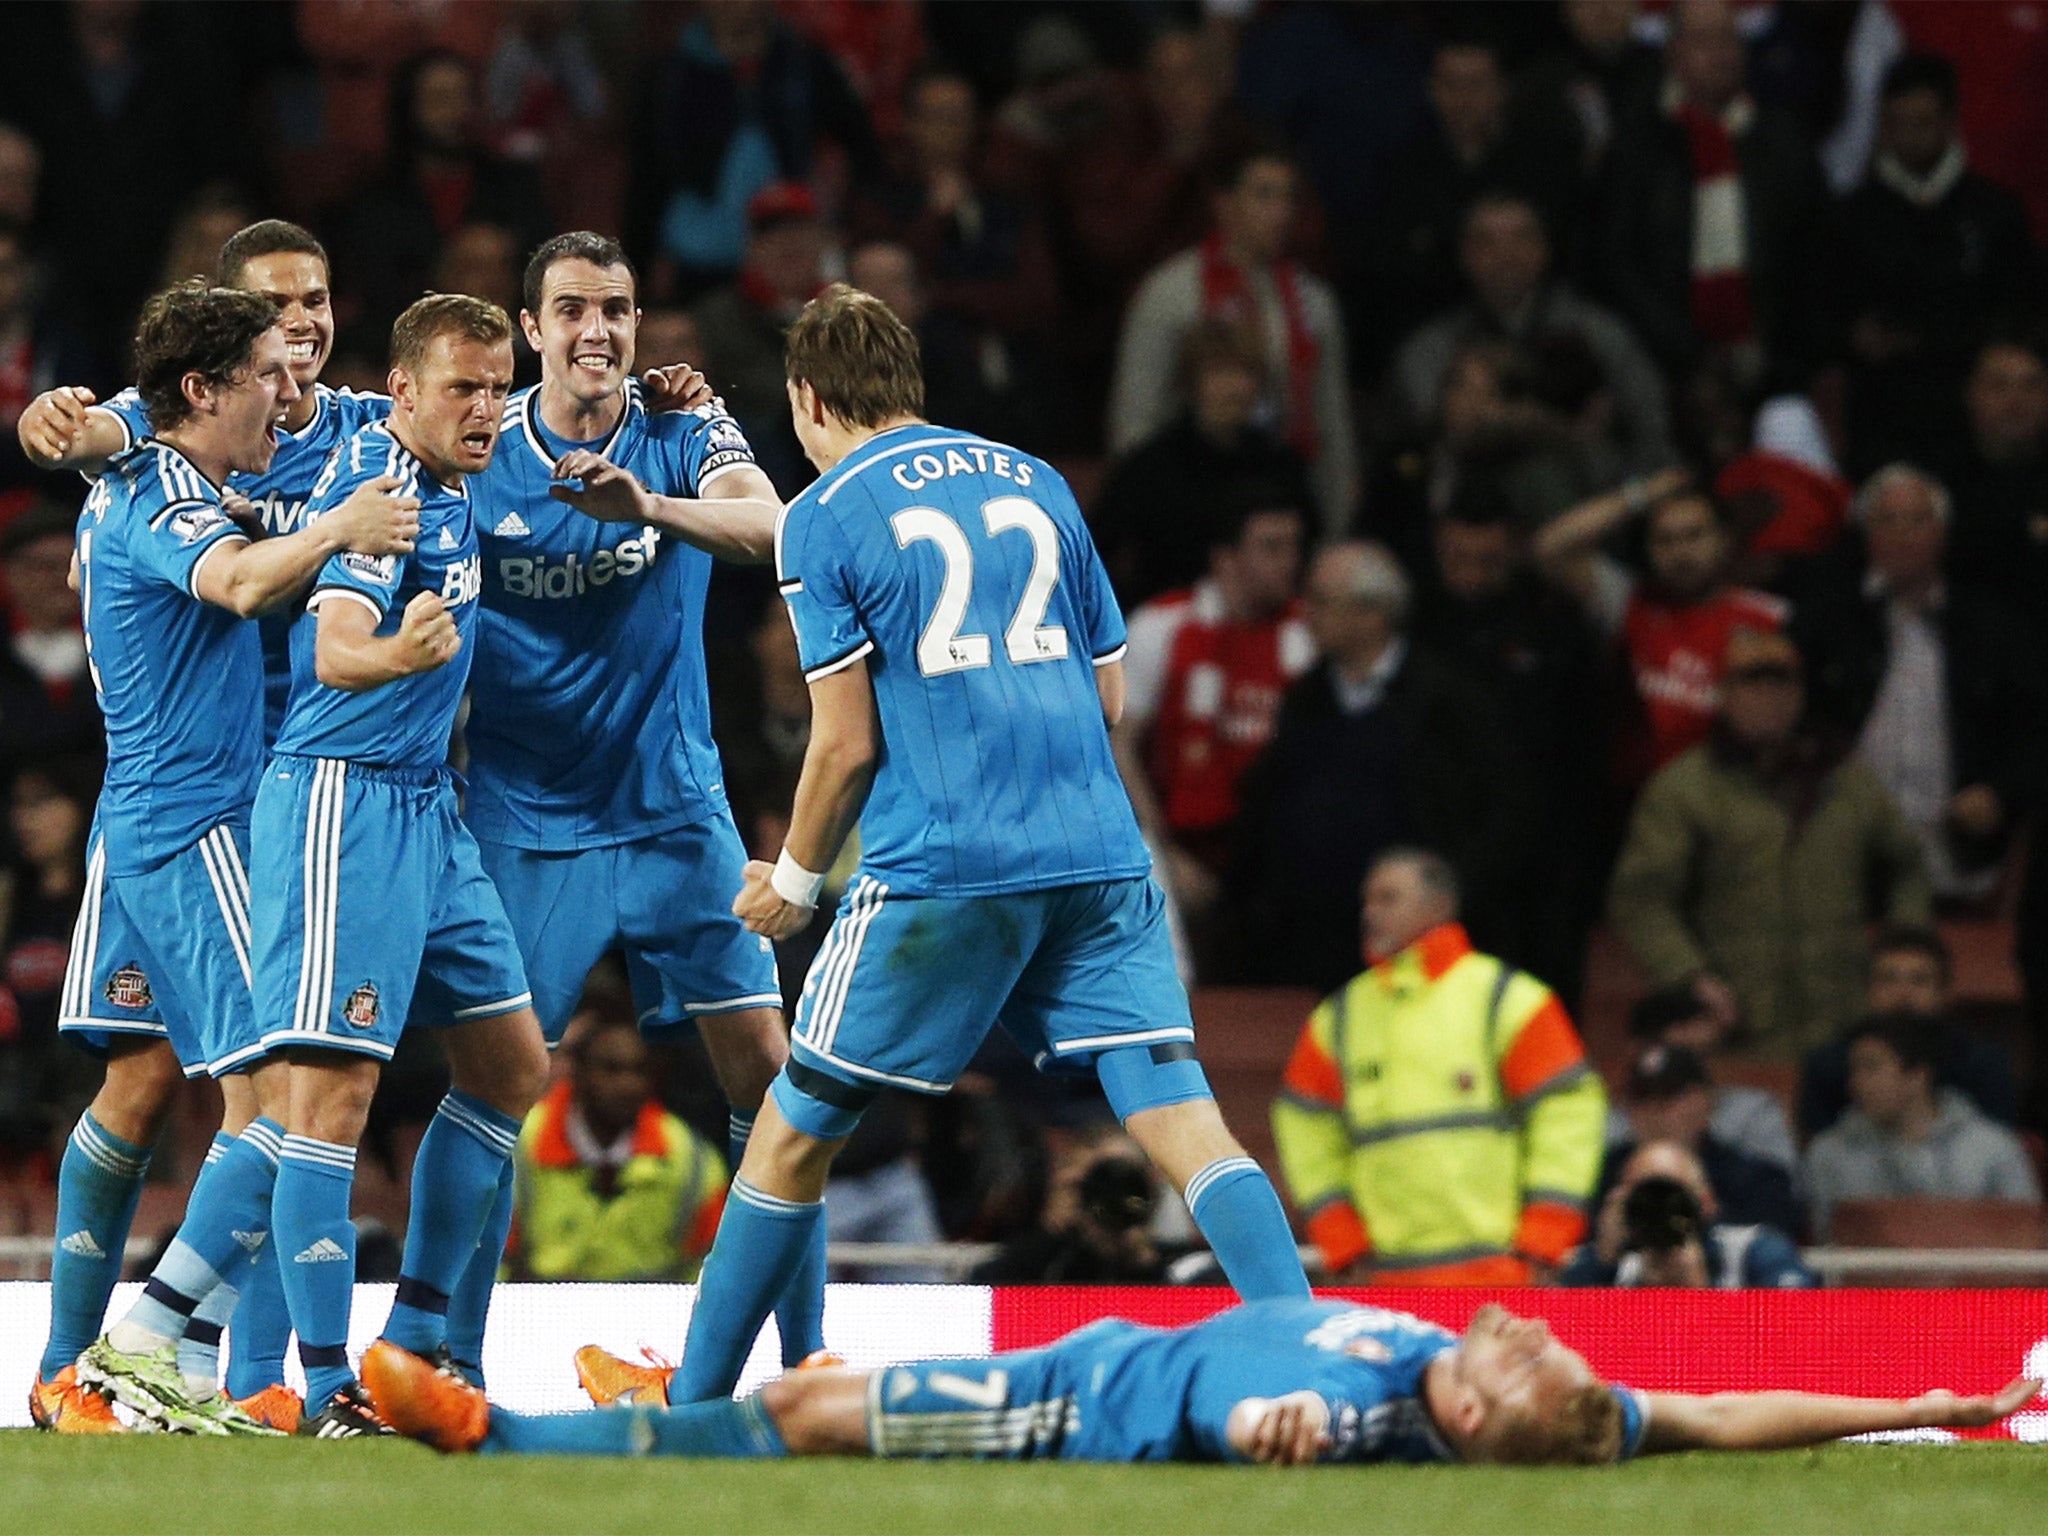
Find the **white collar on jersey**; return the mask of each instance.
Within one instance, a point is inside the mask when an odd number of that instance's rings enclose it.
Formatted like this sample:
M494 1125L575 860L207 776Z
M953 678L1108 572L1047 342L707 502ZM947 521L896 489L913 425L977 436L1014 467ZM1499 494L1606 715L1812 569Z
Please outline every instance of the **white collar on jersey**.
M548 452L538 413L541 385L534 385L524 392L519 403L519 417L523 435L531 450L552 478L556 461ZM629 374L624 389L625 402L618 421L612 430L595 450L600 456L608 456L619 440L636 406L642 405L639 381Z

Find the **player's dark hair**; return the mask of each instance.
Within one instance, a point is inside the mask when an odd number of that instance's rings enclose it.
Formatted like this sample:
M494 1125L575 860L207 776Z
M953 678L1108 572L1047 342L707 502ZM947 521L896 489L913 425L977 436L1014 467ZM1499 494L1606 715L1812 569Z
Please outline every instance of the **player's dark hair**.
M430 294L409 306L392 326L391 366L416 372L424 362L432 341L445 334L490 345L511 340L511 320L499 306L465 294Z
M324 246L310 231L295 223L278 219L265 219L244 227L224 241L216 260L213 282L219 287L238 287L247 263L264 256L279 254L305 254L315 257L331 279L331 264Z
M210 286L194 278L157 294L145 304L133 343L137 387L157 432L177 427L190 417L193 408L184 395L183 380L195 372L207 386L227 386L250 367L255 342L279 321L279 309L269 297L236 289Z
M1953 957L1939 930L1929 925L1898 923L1883 926L1872 941L1871 952L1873 961L1886 954L1908 952L1922 954L1935 962L1944 986L1953 978Z
M620 243L609 236L586 230L558 234L540 245L529 258L522 280L522 302L527 312L538 317L541 307L545 276L556 263L571 260L585 260L601 268L623 266L631 277L637 301L638 271Z
M1944 1042L1940 1024L1924 1015L1901 1010L1869 1016L1857 1023L1848 1034L1847 1043L1852 1046L1860 1041L1875 1040L1891 1050L1906 1071L1924 1068L1932 1075L1942 1059Z
M810 384L822 406L850 428L875 428L896 417L920 417L925 406L920 347L915 334L881 299L836 282L806 305L788 332L786 343L786 377L793 383Z
M1881 99L1887 101L1918 90L1930 90L1936 95L1946 113L1954 115L1959 99L1958 75L1954 64L1944 56L1929 52L1910 52L1899 58L1886 73L1881 88Z

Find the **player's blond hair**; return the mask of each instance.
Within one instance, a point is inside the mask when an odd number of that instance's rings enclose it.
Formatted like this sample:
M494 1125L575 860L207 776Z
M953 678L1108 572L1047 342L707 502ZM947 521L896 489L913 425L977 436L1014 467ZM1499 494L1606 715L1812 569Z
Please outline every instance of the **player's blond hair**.
M1596 1379L1574 1387L1550 1413L1527 1413L1502 1426L1490 1449L1489 1460L1525 1464L1606 1464L1618 1460L1622 1449L1623 1413L1613 1388Z
M786 335L786 375L791 383L809 383L823 407L850 428L874 428L899 418L921 416L925 403L919 343L914 333L880 298L837 282L808 303Z
M429 294L409 306L394 323L391 344L391 366L416 374L424 363L432 342L444 334L491 345L511 340L511 321L504 308L465 294Z

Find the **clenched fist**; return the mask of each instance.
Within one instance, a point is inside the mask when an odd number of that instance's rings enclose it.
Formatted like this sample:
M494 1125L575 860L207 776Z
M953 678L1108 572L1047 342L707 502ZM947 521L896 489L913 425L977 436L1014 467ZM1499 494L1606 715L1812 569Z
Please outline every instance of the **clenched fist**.
M409 602L402 616L399 630L394 638L398 643L401 667L409 674L419 674L437 669L452 660L460 649L461 639L454 619L440 595L430 592L420 592Z

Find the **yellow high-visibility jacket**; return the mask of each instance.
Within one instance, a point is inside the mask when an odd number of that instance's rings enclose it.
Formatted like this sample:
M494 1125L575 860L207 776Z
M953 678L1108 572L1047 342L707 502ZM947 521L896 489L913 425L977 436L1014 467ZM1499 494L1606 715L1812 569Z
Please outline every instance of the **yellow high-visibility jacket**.
M1527 1280L1530 1260L1554 1266L1582 1239L1604 1152L1605 1093L1562 1006L1546 985L1473 948L1462 926L1438 926L1399 954L1358 976L1314 1010L1290 1060L1272 1119L1282 1171L1295 1206L1333 1274L1368 1256L1373 1268L1404 1282L1510 1284Z

